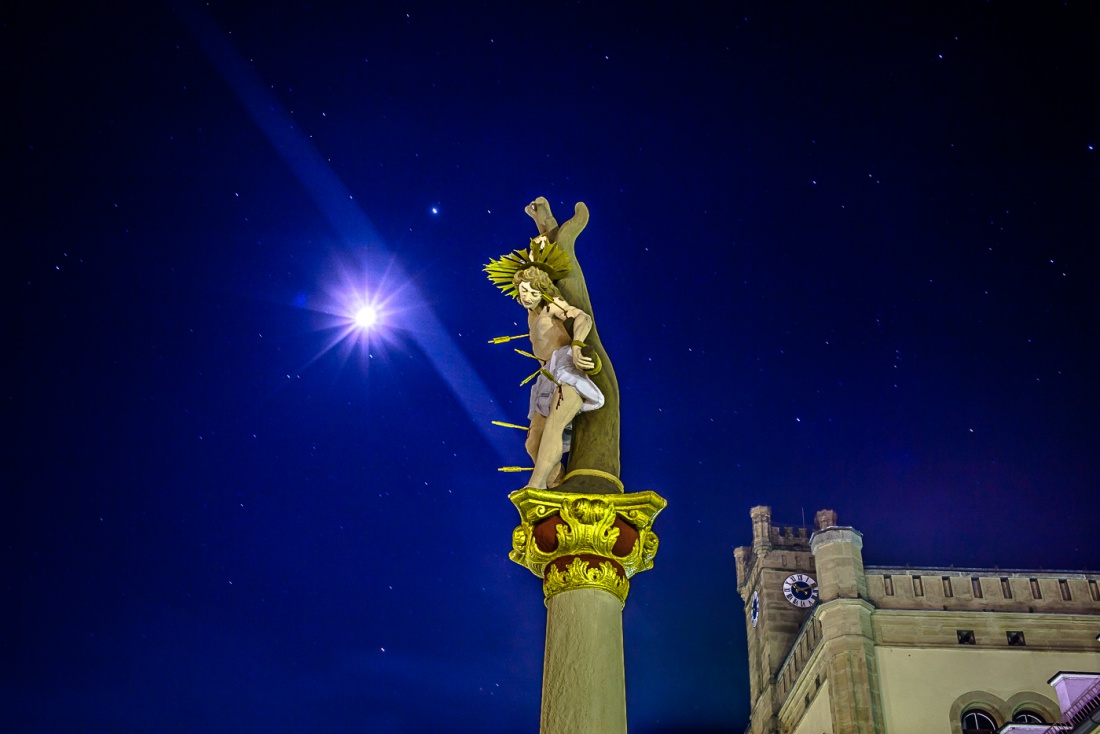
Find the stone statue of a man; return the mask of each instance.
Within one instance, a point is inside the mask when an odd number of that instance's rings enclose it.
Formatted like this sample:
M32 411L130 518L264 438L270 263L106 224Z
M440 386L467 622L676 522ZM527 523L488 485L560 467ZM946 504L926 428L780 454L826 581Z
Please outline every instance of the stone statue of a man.
M559 227L544 196L536 198L525 209L540 232L526 249L519 249L491 261L484 267L490 280L506 295L516 299L528 312L529 333L520 337L497 337L492 343L502 343L524 336L530 337L533 355L541 364L531 391L526 450L536 463L527 486L538 489L561 487L561 491L599 494L624 492L619 474L618 388L612 365L601 343L593 317L583 273L576 258L575 241L588 222L588 211L583 203L576 204L574 216ZM570 452L567 471L561 462L564 451ZM521 470L517 467L504 467L504 471ZM524 428L508 423L500 425Z
M545 488L560 483L562 453L569 448L563 437L567 428L578 413L598 409L604 404L604 395L584 371L595 369L595 360L583 354L582 349L592 323L589 315L565 301L546 271L535 265L514 273L513 282L517 289L517 300L528 311L528 323L532 352L544 366L531 389L529 413L530 424L525 448L535 463L528 487ZM550 246L545 237L539 237L532 241L532 248ZM572 334L566 329L566 319L573 319Z

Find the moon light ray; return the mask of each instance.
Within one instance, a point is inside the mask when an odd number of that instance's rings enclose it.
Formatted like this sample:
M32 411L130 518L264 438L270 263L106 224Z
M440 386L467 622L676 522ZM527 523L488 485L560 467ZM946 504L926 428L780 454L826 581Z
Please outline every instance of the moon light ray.
M347 188L319 153L251 66L246 63L229 41L227 35L203 9L185 0L170 0L170 5L189 30L271 144L281 155L344 243L365 248L372 261L378 264L390 258L376 230ZM407 330L427 360L437 371L487 442L502 459L515 453L506 437L491 429L491 419L500 418L496 400L435 313L424 304L429 303L393 260L385 270L402 288L416 306L409 315L415 327ZM344 330L321 353L347 340L355 329L356 310L344 310L337 316L344 319ZM359 329L361 337L373 338L381 329Z

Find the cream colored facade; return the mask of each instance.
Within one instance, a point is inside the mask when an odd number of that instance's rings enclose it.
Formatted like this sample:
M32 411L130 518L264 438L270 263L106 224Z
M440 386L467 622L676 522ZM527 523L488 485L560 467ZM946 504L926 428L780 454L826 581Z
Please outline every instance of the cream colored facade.
M864 567L861 533L837 524L834 511L818 512L815 530L773 527L769 507L752 508L753 546L736 549L738 589L744 601L749 652L751 717L747 732L754 734L962 734L964 715L981 711L1000 729L1025 711L1050 724L1061 718L1058 699L1048 682L1057 671L1100 672L1100 575L1076 572ZM804 609L789 602L782 586L793 573L816 579L818 602ZM757 611L753 625L754 597Z

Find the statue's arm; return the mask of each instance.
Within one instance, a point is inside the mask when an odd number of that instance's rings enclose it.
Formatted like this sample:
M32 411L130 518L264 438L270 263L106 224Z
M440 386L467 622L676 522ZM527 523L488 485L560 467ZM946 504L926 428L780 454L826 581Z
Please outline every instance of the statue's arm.
M555 241L570 252L576 239L589 223L589 212L586 205L582 202L578 202L575 206L573 217L561 225ZM547 234L560 226L554 217L547 199L540 196L526 206L525 211L534 221L540 234Z
M569 318L573 318L573 341L572 352L574 364L581 369L592 369L595 365L594 360L582 354L582 347L575 342L582 342L587 338L592 326L591 316L582 310L570 304L560 297L555 297L551 311L554 317L564 320Z
M540 196L526 206L525 211L534 221L540 234L545 234L558 227L557 221L553 216L548 202L546 198Z

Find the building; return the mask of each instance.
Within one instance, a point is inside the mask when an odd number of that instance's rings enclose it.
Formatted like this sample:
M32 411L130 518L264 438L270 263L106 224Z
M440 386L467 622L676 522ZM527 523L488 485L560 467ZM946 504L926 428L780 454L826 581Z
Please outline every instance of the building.
M807 528L773 526L769 507L752 508L753 544L735 551L738 587L745 605L750 677L751 717L747 732L754 734L961 734L965 731L1094 731L1061 726L1062 707L1074 705L1057 681L1069 681L1077 694L1084 694L1082 677L1095 679L1100 670L1100 574L1084 572L863 566L861 532L838 524L835 511L818 511L812 533Z

